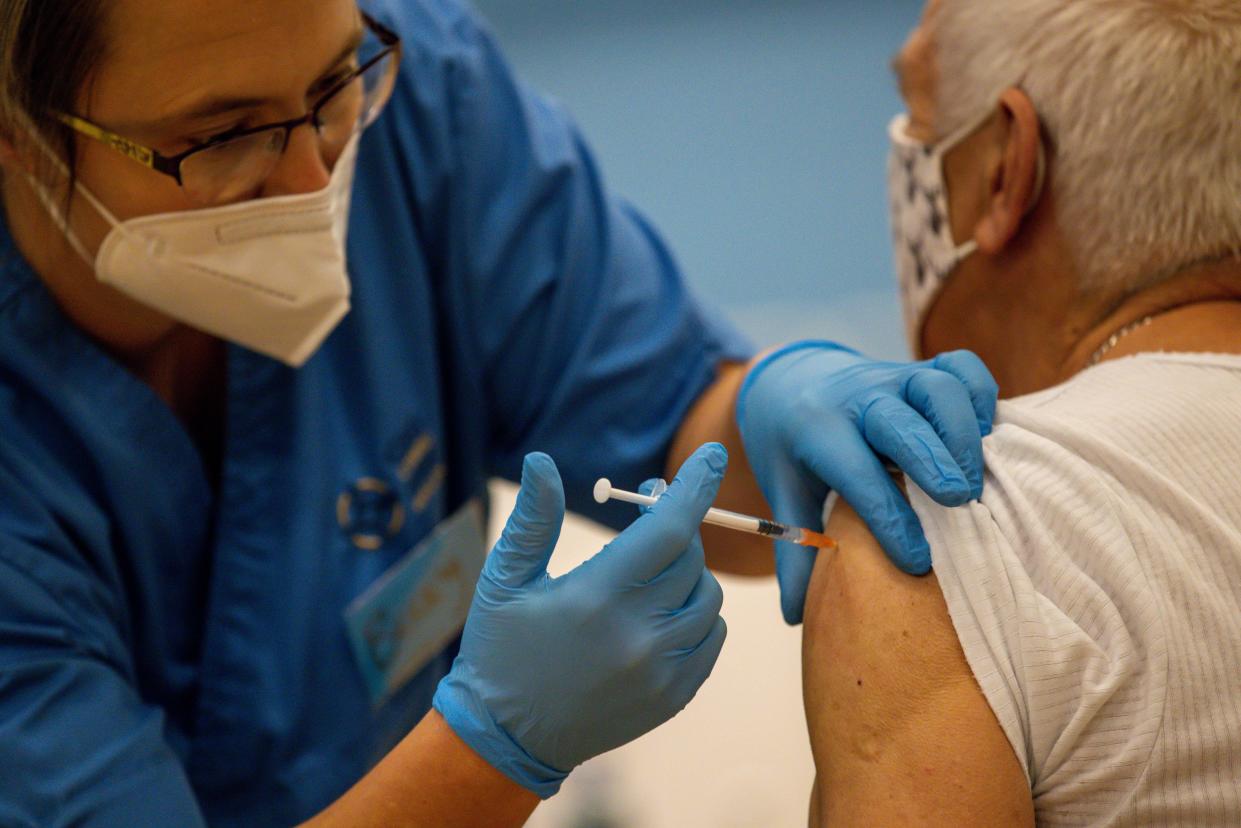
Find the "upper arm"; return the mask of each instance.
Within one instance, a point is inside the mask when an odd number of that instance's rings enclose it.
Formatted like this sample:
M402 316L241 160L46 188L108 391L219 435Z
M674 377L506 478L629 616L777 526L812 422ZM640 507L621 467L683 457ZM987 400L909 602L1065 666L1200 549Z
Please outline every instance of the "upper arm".
M815 763L817 813L811 813L811 824L903 824L996 825L1033 824L1033 801L1024 771L969 668L934 575L919 579L902 574L888 562L877 542L852 510L843 504L835 510L826 532L840 541L840 551L820 553L807 597L803 651L805 705Z
M163 712L143 702L115 657L115 641L99 626L74 615L91 604L87 573L60 567L44 552L45 571L56 573L56 584L47 583L23 565L41 552L8 538L0 539L0 769L0 824L22 826L201 825L203 820L180 762L165 741Z

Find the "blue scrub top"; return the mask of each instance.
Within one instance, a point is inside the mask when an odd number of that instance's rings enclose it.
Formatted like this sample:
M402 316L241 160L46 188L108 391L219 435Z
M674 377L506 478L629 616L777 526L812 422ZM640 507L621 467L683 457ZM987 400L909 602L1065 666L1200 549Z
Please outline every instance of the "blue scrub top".
M353 311L317 354L298 372L238 347L229 350L225 457L220 488L213 493L195 447L169 408L65 319L0 224L0 770L0 825L287 825L310 817L342 794L423 717L455 650L445 650L378 709L373 707L347 641L343 608L496 474L513 480L527 451L547 450L561 466L571 508L614 524L632 518L624 509L601 514L588 495L598 475L633 483L659 474L674 431L721 361L748 358L748 343L689 296L669 252L642 217L608 192L582 139L563 110L516 83L488 34L456 0L380 0L368 9L403 36L406 57L390 108L362 140L349 241ZM412 507L397 531L389 519L397 499Z

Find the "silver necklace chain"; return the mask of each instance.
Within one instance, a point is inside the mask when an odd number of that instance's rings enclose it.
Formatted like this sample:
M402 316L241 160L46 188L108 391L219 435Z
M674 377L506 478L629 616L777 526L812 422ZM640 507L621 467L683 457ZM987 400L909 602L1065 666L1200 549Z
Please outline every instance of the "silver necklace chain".
M1149 315L1125 326L1114 333L1096 350L1090 359L1087 367L1093 367L1099 364L1106 355L1112 350L1127 336L1151 324L1155 315Z

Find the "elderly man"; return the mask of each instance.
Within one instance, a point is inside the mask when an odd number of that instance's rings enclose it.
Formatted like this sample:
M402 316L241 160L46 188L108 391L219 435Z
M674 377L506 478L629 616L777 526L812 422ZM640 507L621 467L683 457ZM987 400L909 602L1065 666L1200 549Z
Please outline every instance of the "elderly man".
M987 479L982 500L957 509L939 508L912 485L907 490L931 544L935 575L917 580L892 569L867 530L846 506L833 510L828 528L842 551L819 556L807 603L804 657L806 706L817 770L811 824L976 824L1241 825L1241 21L1241 4L1231 0L934 0L895 64L909 112L893 125L892 193L898 256L913 347L924 355L970 347L985 359L1007 397L986 447Z

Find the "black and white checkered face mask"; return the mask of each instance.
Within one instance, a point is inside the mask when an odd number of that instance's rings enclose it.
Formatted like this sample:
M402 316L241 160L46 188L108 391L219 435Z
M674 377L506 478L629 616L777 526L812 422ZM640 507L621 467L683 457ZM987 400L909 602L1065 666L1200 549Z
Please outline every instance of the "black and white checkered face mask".
M892 147L889 159L888 178L894 250L908 340L917 357L921 327L932 304L959 263L977 250L974 239L959 245L954 239L949 214L949 203L943 171L943 158L952 149L981 126L994 112L990 112L938 143L930 145L913 140L907 133L909 118L903 114L896 117L889 128Z

